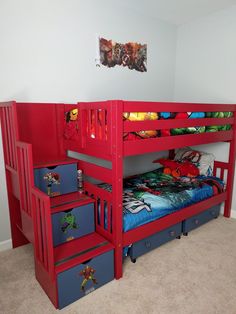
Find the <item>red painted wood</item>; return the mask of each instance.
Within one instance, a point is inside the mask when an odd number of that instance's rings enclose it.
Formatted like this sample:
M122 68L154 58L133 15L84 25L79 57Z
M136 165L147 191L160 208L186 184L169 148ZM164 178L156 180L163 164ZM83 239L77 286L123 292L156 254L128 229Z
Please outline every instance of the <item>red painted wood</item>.
M124 246L144 238L200 212L205 209L225 201L225 208L224 215L229 218L232 201L236 146L236 127L235 116L231 118L211 118L130 122L123 122L123 112L157 112L164 111L177 112L202 111L206 112L219 111L236 111L236 105L149 102L115 101L72 104L50 104L18 103L12 102L0 104L0 113L2 129L4 153L6 168L8 193L13 241L13 247L27 243L27 238L34 243L36 276L55 306L57 307L56 274L111 249L115 248L115 276L118 280L122 275L122 250ZM226 192L196 204L190 206L158 220L125 233L122 230L123 214L122 209L123 159L126 156L164 150L172 150L178 147L220 142L218 141L228 141L230 146L228 163L215 161L214 174L218 168L221 178L227 177ZM66 157L66 149L111 161L111 169L102 167L97 164L76 160L84 172L84 191L95 200L95 213L96 233L61 245L53 249L51 223L51 214L66 209L73 204L85 204L92 201L89 197L79 193L57 197L51 199L33 186L33 167L47 166L75 161ZM231 124L233 130L210 133L193 134L152 139L129 141L123 141L123 133L132 131L158 129L167 129L179 127L209 125L218 125ZM69 141L64 138L65 113L74 108L79 108L78 138ZM54 263L80 252L101 242L108 241L107 244L57 265ZM111 184L112 192L107 191L90 182L90 177ZM34 232L34 240L29 238ZM31 144L33 159L31 155Z
M228 141L232 140L233 136L233 132L231 129L230 131L214 132L210 132L198 134L194 134L173 136L156 138L145 139L130 141L124 141L124 156L128 156L133 155L148 153L155 151L159 151L166 150L188 146L199 145L203 144L214 143L222 141Z
M57 212L64 211L68 209L80 206L82 206L95 201L86 195L78 192L74 192L72 193L60 195L52 198L50 198L51 215Z
M34 163L38 163L43 162L54 160L58 160L62 159L66 157L66 152L61 150L61 143L60 145L62 129L60 129L64 126L57 124L57 107L60 104L44 103L17 103L16 107L17 111L19 134L19 140L23 142L31 143L33 151L33 159Z
M166 216L154 221L127 232L123 234L123 246L131 245L130 244L145 238L155 233L171 226L203 211L215 205L219 204L227 199L227 193L225 192L190 206L184 208L172 214Z
M15 111L16 111L14 102L9 102L7 103L0 103L0 115L2 128L2 132L3 144L4 150L5 164L14 169L17 170L16 159L16 149L15 145L18 135L18 131L16 118Z
M122 115L123 111L123 101L116 101L114 102L110 102L111 109L112 143L112 168L113 172L112 181L112 202L113 214L112 228L114 237L113 242L115 246L115 278L118 279L122 277L122 268L123 250L122 239L123 217L122 194L123 196L123 141L122 137L123 131L123 119Z
M82 262L113 249L113 246L108 242L102 236L97 233L92 233L85 236L62 244L54 248L55 265L56 273L64 271L67 269L79 264ZM91 248L91 251L85 253L83 252ZM79 256L73 257L75 255ZM70 257L74 258L69 259ZM100 246L96 248L96 246ZM63 260L67 260L63 262Z
M80 160L79 163L79 169L83 170L83 173L86 173L86 175L94 178L103 182L105 182L111 184L112 182L112 170L101 166L98 166L92 163Z
M48 273L49 277L53 280L55 276L54 267L53 243L52 236L51 212L50 211L50 200L48 196L43 193L37 188L33 187L32 190L32 211L33 219L35 234L35 254L36 258L42 265Z
M12 192L13 191L12 180L12 172L7 169L6 170L6 179L8 195L8 202L9 208L10 222L11 230L12 244L13 248L15 248L25 244L29 243L29 241L26 237L22 231L22 225L21 218L20 205L19 201L14 195Z
M24 211L31 217L31 189L34 185L33 172L32 150L32 145L30 144L17 141L16 143L17 151L18 171L19 175L20 193L20 198L21 210Z
M48 275L48 273L40 262L36 259L35 260L35 274L36 278L40 284L51 301L55 307L56 308L58 308L58 302L57 287L56 276L52 281L51 279Z
M220 111L218 112L225 111L235 111L235 104L214 104L192 103L169 102L154 102L134 101L125 101L123 102L124 106L124 112L207 112Z
M131 132L143 130L157 130L166 129L179 128L199 126L209 126L230 124L231 126L234 122L234 118L197 118L193 119L172 119L162 120L130 121L125 121L124 124L124 132Z
M40 163L34 163L34 168L40 168L49 167L57 165L58 167L58 165L71 164L77 163L78 161L77 159L69 157L66 157L66 158L54 160L46 161L47 162L43 161L40 161Z
M236 114L234 111L234 116L235 122L233 126L233 137L231 142L230 140L230 145L228 162L229 166L228 165L227 185L227 198L225 202L224 212L224 216L226 217L230 217L231 213L232 201L233 193L233 189L235 173L236 152Z

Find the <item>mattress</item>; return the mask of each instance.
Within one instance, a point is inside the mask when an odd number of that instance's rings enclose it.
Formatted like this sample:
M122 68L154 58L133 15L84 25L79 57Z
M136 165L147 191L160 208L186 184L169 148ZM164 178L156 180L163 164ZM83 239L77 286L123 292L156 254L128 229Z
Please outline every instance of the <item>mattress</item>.
M140 226L170 214L180 209L208 198L223 191L224 187L223 181L216 177L210 176L200 176L193 178L185 177L175 178L169 175L164 174L162 168L129 178L124 180L123 201L123 231L126 232ZM110 190L110 186L104 184L100 187Z

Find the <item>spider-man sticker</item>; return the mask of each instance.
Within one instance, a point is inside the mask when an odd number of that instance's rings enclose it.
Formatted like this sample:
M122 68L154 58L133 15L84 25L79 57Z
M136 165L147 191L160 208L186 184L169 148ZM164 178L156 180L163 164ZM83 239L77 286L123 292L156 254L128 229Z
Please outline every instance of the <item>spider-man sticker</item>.
M108 40L104 38L99 38L100 63L105 66L109 67L113 67L117 65L124 66L122 67L127 67L132 70L132 69L136 70L140 72L147 72L147 45L138 43L130 42L123 44L115 42L112 40Z

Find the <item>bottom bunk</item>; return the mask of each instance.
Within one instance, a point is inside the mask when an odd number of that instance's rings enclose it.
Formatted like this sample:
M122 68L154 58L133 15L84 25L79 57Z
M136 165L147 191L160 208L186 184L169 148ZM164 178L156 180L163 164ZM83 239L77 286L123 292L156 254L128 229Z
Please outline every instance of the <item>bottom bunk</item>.
M121 206L114 201L114 189L116 189L116 185L109 183L92 183L86 180L86 170L90 163L82 162L83 170L85 174L85 191L95 199L95 208L96 230L115 245L115 275L118 280L122 275L122 261L125 255L129 255L133 262L139 256L162 244L179 237L200 225L219 216L221 204L225 202L226 209L229 204L230 198L225 182L228 182L228 171L229 163L216 161L210 157L208 166L203 169L200 166L206 166L204 158L204 163L197 162L199 172L189 164L187 164L187 174L179 175L179 171L185 171L186 169L180 168L177 159L155 161L165 166L148 172L123 179L123 202ZM177 163L178 169L173 169L169 162ZM168 172L168 165L172 172ZM118 223L122 228L117 227Z

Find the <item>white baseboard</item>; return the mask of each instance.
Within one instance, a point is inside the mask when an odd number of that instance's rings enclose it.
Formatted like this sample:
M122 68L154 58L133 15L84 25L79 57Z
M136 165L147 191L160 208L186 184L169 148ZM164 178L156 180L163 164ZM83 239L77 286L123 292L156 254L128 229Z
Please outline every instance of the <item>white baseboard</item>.
M236 211L232 210L231 213L231 218L232 218L236 219Z
M5 241L0 242L0 252L3 251L10 249L12 249L12 240L10 239Z

